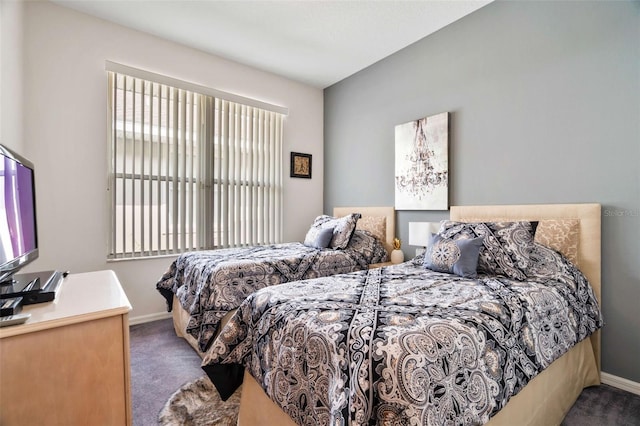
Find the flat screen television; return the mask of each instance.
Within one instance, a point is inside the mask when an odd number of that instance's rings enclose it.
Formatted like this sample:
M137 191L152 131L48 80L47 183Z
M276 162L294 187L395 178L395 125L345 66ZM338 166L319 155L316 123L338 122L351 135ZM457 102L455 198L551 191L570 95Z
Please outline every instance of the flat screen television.
M14 274L23 267L38 258L39 254L37 234L35 191L34 166L30 161L0 144L0 285L12 284Z

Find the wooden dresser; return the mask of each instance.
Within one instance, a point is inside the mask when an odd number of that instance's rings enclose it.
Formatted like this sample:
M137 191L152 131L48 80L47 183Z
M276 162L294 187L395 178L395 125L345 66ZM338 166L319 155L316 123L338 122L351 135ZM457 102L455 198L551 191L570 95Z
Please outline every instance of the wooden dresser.
M132 308L113 270L68 275L61 284L54 301L24 306L22 312L31 314L31 318L23 324L0 328L0 425L131 425L130 362L128 313Z

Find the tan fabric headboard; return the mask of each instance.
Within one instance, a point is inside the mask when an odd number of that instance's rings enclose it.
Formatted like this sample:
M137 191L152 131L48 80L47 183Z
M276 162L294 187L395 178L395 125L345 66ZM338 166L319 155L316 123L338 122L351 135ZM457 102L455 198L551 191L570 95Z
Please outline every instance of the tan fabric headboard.
M508 220L515 221L520 220L535 221L541 221L545 219L579 219L579 225L578 266L590 282L601 306L602 306L601 291L601 205L594 203L588 204L554 204L520 205L468 206L451 206L450 220L461 221L482 221ZM600 333L598 330L591 338L595 356L599 371L601 367L600 358Z
M333 210L333 216L340 217L353 213L360 213L363 217L368 216L382 216L386 218L386 236L385 241L383 241L385 247L390 254L393 249L393 242L395 235L395 211L394 207L335 207Z

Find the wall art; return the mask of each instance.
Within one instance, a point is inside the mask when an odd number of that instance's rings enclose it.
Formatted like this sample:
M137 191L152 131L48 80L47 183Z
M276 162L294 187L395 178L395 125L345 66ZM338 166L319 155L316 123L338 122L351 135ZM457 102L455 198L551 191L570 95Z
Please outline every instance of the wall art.
M449 118L448 112L438 114L395 126L395 209L400 210L448 210L448 140Z
M291 152L290 177L305 178L311 178L312 174L312 155L294 152Z

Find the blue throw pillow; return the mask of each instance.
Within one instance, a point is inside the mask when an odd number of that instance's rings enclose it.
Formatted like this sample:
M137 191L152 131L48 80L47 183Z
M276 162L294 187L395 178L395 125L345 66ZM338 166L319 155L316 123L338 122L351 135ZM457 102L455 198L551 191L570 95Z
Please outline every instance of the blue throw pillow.
M304 245L315 248L321 249L329 247L329 245L333 237L334 227L326 228L316 228L312 227L308 232L305 238Z
M424 267L437 272L441 272L452 273L465 278L474 278L478 275L476 271L480 249L483 247L483 237L468 239L463 238L455 240L444 238L438 234L434 234L431 238L424 257Z

